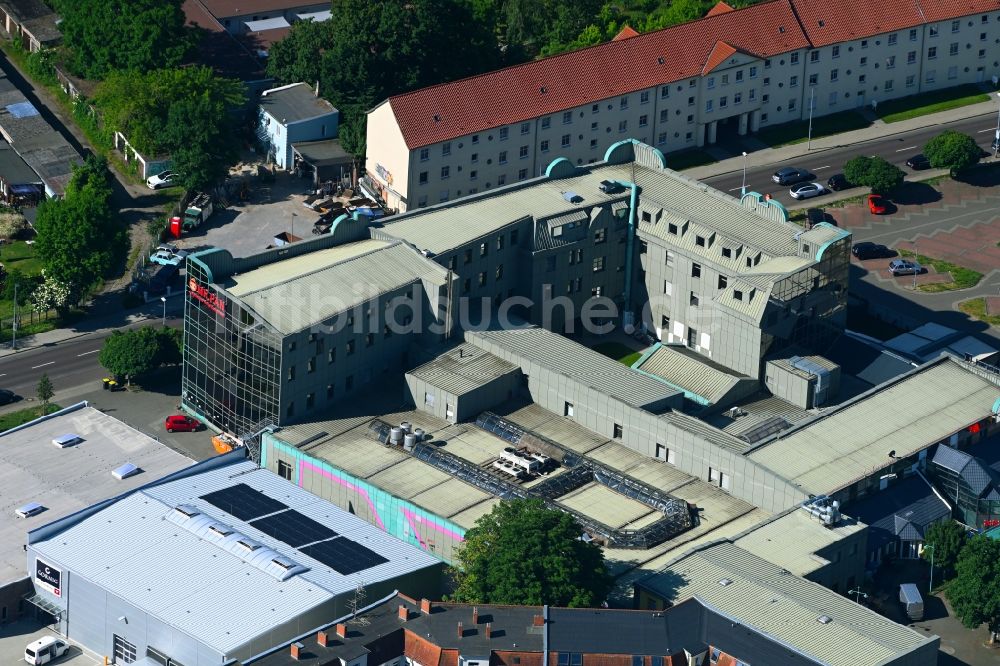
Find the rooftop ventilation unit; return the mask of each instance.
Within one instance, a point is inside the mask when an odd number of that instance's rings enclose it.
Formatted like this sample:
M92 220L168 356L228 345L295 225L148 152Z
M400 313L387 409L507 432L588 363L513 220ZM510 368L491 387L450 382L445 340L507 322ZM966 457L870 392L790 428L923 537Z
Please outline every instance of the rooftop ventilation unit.
M38 514L42 512L46 509L43 505L37 502L31 502L16 509L15 514L21 518L27 518Z
M192 518L198 515L200 515L200 511L189 505L179 505L174 507L174 511L182 517L186 519Z
M51 441L54 445L60 448L67 448L83 441L82 437L76 434L68 433L55 438Z
M818 622L822 624L828 624L832 622L832 618L830 616L826 615L822 615L817 618Z
M727 586L731 585L733 581L732 580L727 578L724 578L719 581L720 586Z
M126 463L112 471L112 476L119 480L123 480L132 476L139 474L142 470L137 466L131 463Z

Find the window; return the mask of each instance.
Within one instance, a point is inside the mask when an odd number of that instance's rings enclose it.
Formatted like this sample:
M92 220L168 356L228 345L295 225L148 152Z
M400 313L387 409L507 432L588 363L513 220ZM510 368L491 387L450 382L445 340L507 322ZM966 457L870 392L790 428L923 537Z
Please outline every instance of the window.
M839 45L835 45L833 46L832 47L832 58L839 58L840 56L840 47Z
M794 52L790 54L790 64L795 65L799 63L799 54L798 52Z
M980 59L984 59L986 55L986 50L984 49L979 49L978 54L978 58Z
M788 109L790 112L795 111L796 107L797 100L793 98L789 101L788 105Z
M474 145L479 143L479 135L477 134L478 135L473 135L471 138L471 143Z
M868 47L868 40L862 40L861 43L861 48L863 49L867 49Z
M709 89L714 89L715 87L715 77L708 77L707 81L706 82L706 87Z
M440 191L439 201L442 202L448 201L449 197L449 190L445 189Z
M719 107L722 108L726 108L728 105L728 97L726 96L722 96L719 100Z
M723 74L721 78L721 81L723 85L728 85L729 83L729 75L727 74Z
M936 26L930 26L929 29L929 35L932 39L933 38L937 37L939 33L939 28Z
M477 163L478 161L478 153L472 153L470 159L471 163Z
M499 141L503 141L508 139L509 129L510 128L504 127L499 129Z
M307 360L307 373L311 373L315 371L316 367L316 362L315 358L314 358Z
M526 159L528 156L528 147L529 146L525 145L519 148L519 158L522 159Z
M365 335L366 347L372 347L374 344L374 334L370 333L369 333Z
M895 33L888 35L888 45L891 46L896 45L898 40L898 35Z
M672 283L665 280L663 288L663 292L665 295L672 296Z
M905 83L906 87L911 87L915 85L915 75L908 75L906 78Z
M954 56L958 54L959 48L959 44L957 43L951 43L949 47L949 55Z
M326 388L327 399L329 400L333 398L335 393L334 385L332 384L328 384Z
M914 64L916 61L916 51L909 51L907 54L907 64Z
M798 76L792 76L790 79L789 83L789 87L793 88L798 86Z
M521 135L525 135L529 133L530 131L530 122L523 122L520 127L520 133Z
M561 138L561 146L564 147L569 147L570 145L571 135L569 134L564 134Z
M564 405L564 416L569 417L574 417L574 407L573 403L565 402Z
M757 66L750 66L749 69L749 78L753 79L757 77L757 74L758 70Z
M336 348L331 348L327 353L328 363L332 363L335 362L336 358Z
M419 157L421 162L427 161L429 158L429 148L422 148L420 151Z
M839 70L837 69L832 69L830 73L830 80L831 82L835 82L838 80L839 76Z
M830 92L828 98L828 105L833 106L837 104L838 96L837 92Z
M723 289L727 287L728 277L723 275L718 275L718 288Z
M451 153L451 143L449 142L445 142L447 143L442 144L442 156L449 156Z
M659 118L659 122L663 123L667 122L668 118L668 109L664 109L660 111Z
M507 151L501 151L499 154L498 159L498 163L502 165L502 164L506 164L508 160L508 155Z
M618 130L620 133L625 132L627 131L627 127L628 121L626 120L621 120L620 122L619 120Z
M450 177L450 167L448 166L444 166L443 168L442 166L440 173L440 177L442 180L447 179Z
M691 268L691 277L697 278L701 278L701 268L700 264L692 263Z
M479 272L478 275L478 285L481 286L485 286L486 282L486 273L484 272Z
M355 341L351 340L346 343L346 351L347 355L353 355L353 354L355 350Z
M278 460L277 472L280 477L290 481L292 478L292 466L287 462L282 460Z
M480 256L485 258L488 254L488 247L487 243L484 242L480 244Z
M435 406L435 394L429 392L425 392L425 405L431 407Z
M315 393L308 393L306 397L306 409L313 409L315 402Z
M764 62L764 68L766 69L770 69L771 67L771 60L769 59L765 59Z
M506 174L502 174L498 176L498 186L504 186L506 183Z
M470 180L476 180L478 177L478 171L476 170L471 170L470 173ZM474 191L470 190L470 193L475 193Z
M660 99L667 99L670 95L670 86L663 86L660 90ZM596 104L593 106L597 106Z
M866 82L866 75L862 74L858 76L858 82L862 84Z
M738 70L735 75L735 79L738 83L739 82L743 81L743 70Z
M518 173L518 180L525 180L527 177L527 169L520 169Z
M859 61L859 65L862 67L866 66L868 58L866 57L862 57Z
M295 380L295 366L293 365L288 368L287 379L287 381L291 381Z
M813 86L817 85L818 81L818 74L809 74L808 85Z
M689 295L689 305L696 307L700 305L700 299L696 293L692 291Z
M602 272L605 267L605 259L602 255L602 257L598 257L593 260L593 272Z
M626 96L620 98L620 109L627 109L629 105L629 98Z
M886 59L886 67L887 69L891 69L895 67L895 57L893 54L892 56L888 56Z
M550 145L548 140L544 140L540 142L540 150L544 153L549 151L549 147Z
M590 142L590 148L592 149L597 148L597 139L591 139Z
M547 117L542 119L541 124L541 129L547 129L549 128L551 123L551 117Z
M503 279L503 264L498 264L497 267L496 274L496 278L498 281Z
M568 124L572 122L572 113L571 111L567 111L563 113L562 118L562 123L564 124Z
M948 78L949 80L957 78L958 69L957 66L950 66L948 70Z
M757 99L757 89L755 88L751 88L749 93L747 95L751 102L756 99Z
M912 41L917 41L918 35L917 30L912 28L909 32L909 40Z
M936 72L935 70L928 70L925 75L925 82L930 84L935 82Z
M710 99L706 101L706 103L705 108L706 112L712 112L714 103L713 100Z
M428 183L428 173L427 171L423 171L419 173L419 177L418 178L419 184L423 185Z
M738 93L734 93L733 99L734 105L737 105L742 103L742 93L736 92Z
M983 32L981 32L979 37L980 41L986 41L987 39L987 33Z
M639 121L639 126L642 127L646 127L648 124L648 115L645 115L645 114L640 116Z
M820 55L819 51L814 51L810 52L810 62L813 63L818 63L820 59Z
M623 426L617 423L613 423L613 439L622 439L623 435Z
M428 197L424 194L425 195L421 195L418 197L418 201L417 203L418 207L426 207Z
M951 33L955 33L959 32L960 26L960 21L958 20L953 20L951 23Z

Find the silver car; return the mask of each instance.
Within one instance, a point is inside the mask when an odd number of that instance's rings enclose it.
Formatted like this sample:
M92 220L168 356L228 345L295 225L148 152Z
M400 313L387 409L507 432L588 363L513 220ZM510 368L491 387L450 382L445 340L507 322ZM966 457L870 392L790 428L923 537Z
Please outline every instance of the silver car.
M792 198L799 200L811 198L826 193L826 189L819 183L814 182L793 186L789 192Z
M894 276L919 274L923 271L923 267L918 263L913 261L902 259L896 259L890 262L888 270L890 274Z

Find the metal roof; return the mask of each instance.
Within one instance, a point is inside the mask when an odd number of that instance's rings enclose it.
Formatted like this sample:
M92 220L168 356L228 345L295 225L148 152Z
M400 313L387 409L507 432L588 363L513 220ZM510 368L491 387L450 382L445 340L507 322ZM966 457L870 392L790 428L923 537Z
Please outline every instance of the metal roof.
M356 589L359 584L372 585L440 564L436 559L247 460L220 466L143 489L32 545L38 552L147 613L223 653L235 654L255 639L289 623L308 610ZM242 483L333 529L338 535L364 545L389 561L346 576L207 502L200 496ZM166 519L184 504L308 569L282 581L226 549Z
M283 334L290 334L326 320L384 293L426 279L438 285L445 284L447 270L401 242L390 243L370 239L321 250L274 262L231 278L224 284L229 294L245 303Z
M502 356L504 352L518 365L531 363L584 384L607 395L637 407L652 406L681 393L662 382L641 373L563 336L539 327L514 329L466 332L466 339L473 344Z
M943 445L939 445L932 460L933 463L955 472L968 485L970 489L977 497L981 497L994 481L989 469L980 461L968 453Z
M661 377L667 382L712 404L719 403L743 379L750 379L729 372L718 366L707 363L691 355L685 346L659 345L653 353L643 359L636 369Z
M458 396L485 385L518 369L515 365L497 357L471 344L464 343L442 354L433 360L412 370L408 374L451 394Z
M886 663L893 658L922 646L937 637L926 637L907 627L898 624L816 583L808 581L729 542L723 542L703 547L674 561L663 571L641 580L640 585L678 602L694 597L727 615L746 627L780 641L830 666L874 666ZM824 614L833 620L825 625L817 620ZM724 586L719 582L725 579L732 581Z
M952 509L938 496L928 482L922 476L914 475L847 506L842 509L843 513L852 516L869 525L868 546L869 551L879 548L890 542L895 542L897 537L911 539L915 530L917 540L923 540L923 530L932 523L950 518Z
M1000 388L962 367L959 361L944 357L886 385L880 386L852 401L822 414L814 420L749 453L750 457L810 492L818 494L832 493L892 463L889 452L894 450L897 457L905 458L990 415L992 406L1000 395Z
M338 110L328 101L314 94L312 87L305 83L296 83L262 92L259 102L260 108L282 125L287 125L292 123L324 116L337 114Z
M0 561L0 585L27 577L23 549L26 532L104 500L139 487L153 480L191 465L193 461L165 446L150 436L84 403L79 404L0 435ZM39 502L46 510L26 518L15 517L15 509L30 502ZM119 480L112 476L112 471L125 463L131 463L141 468L141 473ZM74 446L58 448L50 441L68 433L74 433L82 439Z

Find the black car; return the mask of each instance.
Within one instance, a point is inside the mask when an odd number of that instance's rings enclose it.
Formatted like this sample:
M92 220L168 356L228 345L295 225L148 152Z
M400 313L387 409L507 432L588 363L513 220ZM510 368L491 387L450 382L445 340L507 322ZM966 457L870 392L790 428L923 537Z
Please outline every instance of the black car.
M809 208L806 212L808 228L811 228L817 224L827 221L824 211L818 208Z
M912 169L917 170L922 170L930 168L930 161L924 154L917 154L906 160L906 165Z
M0 405L5 405L14 402L17 398L16 394L9 390L0 389Z
M790 185L813 179L814 175L805 170L793 167L785 167L775 172L772 177L773 182L782 185Z
M827 182L827 187L834 191L838 191L854 187L846 178L843 174L839 173L830 177Z
M852 250L852 254L860 260L864 260L876 258L892 257L895 253L884 245L868 242L861 242L853 245Z

